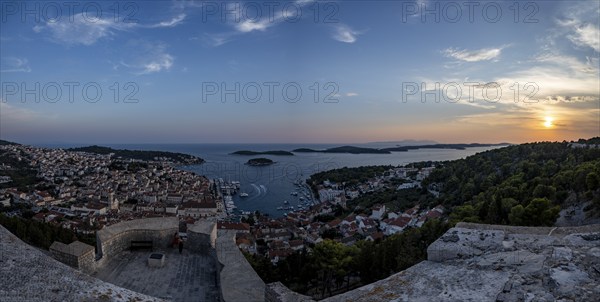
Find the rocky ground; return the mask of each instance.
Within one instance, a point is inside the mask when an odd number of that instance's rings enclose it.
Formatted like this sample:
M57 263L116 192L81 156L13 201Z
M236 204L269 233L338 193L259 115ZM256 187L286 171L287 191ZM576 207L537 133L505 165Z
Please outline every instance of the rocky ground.
M554 226L564 227L569 226L573 226L595 224L600 224L600 217L594 216L584 210L589 207L592 203L588 202L583 203L579 202L573 202L572 204L565 207L560 211L559 216Z
M428 259L404 271L385 279L349 292L323 300L328 302L339 301L512 301L600 301L600 225L568 228L534 228L495 226L460 223L431 245L428 249Z

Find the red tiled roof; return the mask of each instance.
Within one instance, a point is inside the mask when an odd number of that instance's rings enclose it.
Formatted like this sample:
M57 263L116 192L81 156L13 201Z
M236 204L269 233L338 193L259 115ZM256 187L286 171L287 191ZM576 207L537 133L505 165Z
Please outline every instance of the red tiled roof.
M389 222L390 225L398 226L400 227L404 227L413 219L406 217L399 216L401 217L396 218Z
M217 224L217 228L220 229L237 230L248 231L251 229L250 228L249 224L245 223L224 222L223 222L218 222Z

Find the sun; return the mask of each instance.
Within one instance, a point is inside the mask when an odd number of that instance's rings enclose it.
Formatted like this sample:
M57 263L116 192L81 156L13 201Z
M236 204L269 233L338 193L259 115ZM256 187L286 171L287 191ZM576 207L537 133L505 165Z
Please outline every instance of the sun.
M545 122L543 123L544 127L549 128L551 128L554 124L553 125L554 118L550 116L546 116L545 118Z

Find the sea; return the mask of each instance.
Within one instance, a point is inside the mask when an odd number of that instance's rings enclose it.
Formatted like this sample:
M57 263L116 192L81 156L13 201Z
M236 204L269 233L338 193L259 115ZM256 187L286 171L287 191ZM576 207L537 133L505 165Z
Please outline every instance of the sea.
M411 150L407 152L393 152L389 154L343 154L321 153L297 153L293 156L285 156L263 155L254 156L232 155L231 153L241 150L262 151L279 150L290 151L299 148L324 149L341 146L326 144L102 144L117 149L166 151L184 153L204 158L205 164L182 166L181 169L203 175L213 179L221 178L226 181L240 181L240 192L232 197L239 211L259 211L274 217L280 217L284 215L284 211L278 210L280 206L292 205L296 206L301 203L300 197L305 197L302 193L309 190L298 187L297 182L303 182L314 173L345 167L354 167L376 165L390 165L395 166L424 161L442 161L459 159L499 147L481 147L467 148L463 150L447 149L425 149ZM274 164L267 166L250 166L245 164L250 158L263 157L273 160ZM63 148L78 147L83 145L59 144L61 145L44 145L39 147ZM241 192L247 193L248 197L239 197ZM291 192L299 192L298 196L294 196ZM352 146L362 146L357 143Z

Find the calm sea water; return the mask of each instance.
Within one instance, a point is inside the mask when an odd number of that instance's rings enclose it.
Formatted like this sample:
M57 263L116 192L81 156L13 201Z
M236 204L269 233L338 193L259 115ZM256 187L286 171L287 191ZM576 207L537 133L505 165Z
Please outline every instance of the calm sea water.
M114 148L136 150L153 150L177 152L198 156L206 160L204 164L181 167L185 170L209 177L241 182L241 192L246 192L250 196L243 198L234 195L234 201L238 209L245 211L253 211L257 210L275 217L283 216L284 211L278 211L276 207L283 206L286 200L292 205L297 206L300 195L296 197L290 194L294 191L298 191L298 187L294 184L298 179L303 180L317 172L344 167L355 167L371 165L404 165L412 162L427 161L439 161L459 159L481 152L492 149L497 147L488 147L468 148L464 150L442 149L422 149L405 152L394 152L390 154L334 154L312 153L297 153L293 156L275 156L269 155L251 156L231 155L230 153L240 150L265 151L272 150L284 150L289 151L302 147L322 149L340 145L328 145L304 144L300 145L286 144L116 144L107 146ZM273 165L260 167L248 166L244 164L247 160L256 157L265 157L277 162ZM73 147L71 146L45 146L49 147Z

